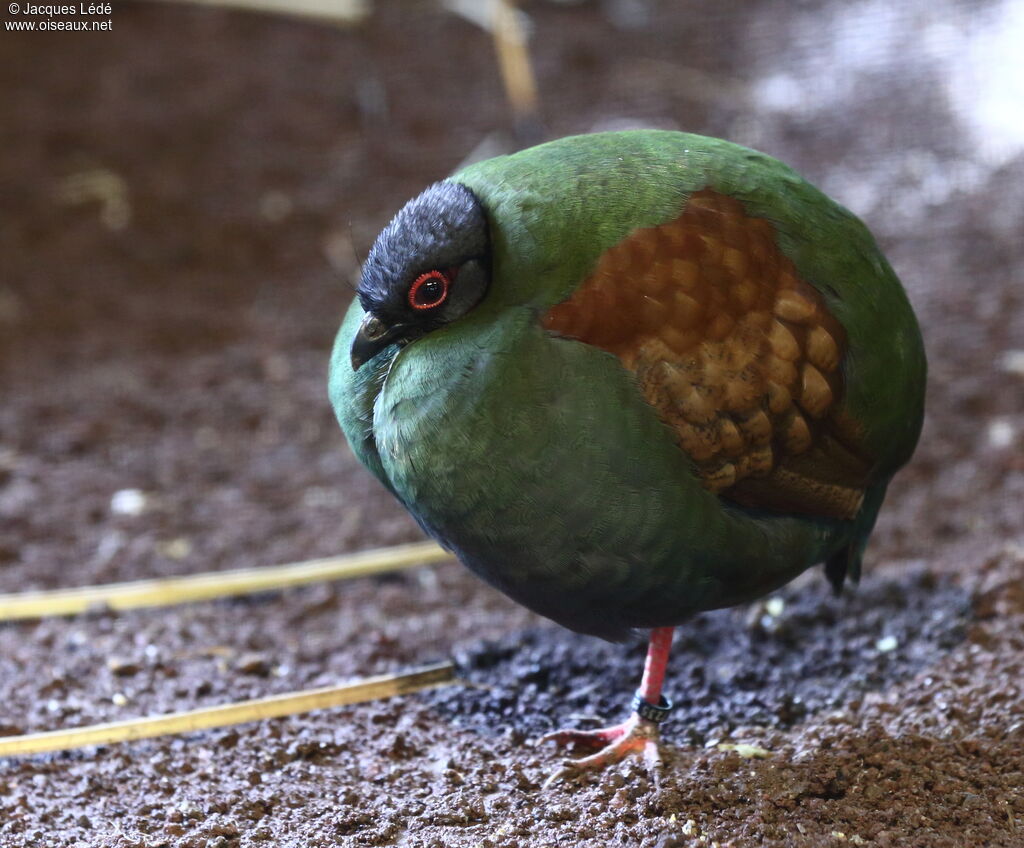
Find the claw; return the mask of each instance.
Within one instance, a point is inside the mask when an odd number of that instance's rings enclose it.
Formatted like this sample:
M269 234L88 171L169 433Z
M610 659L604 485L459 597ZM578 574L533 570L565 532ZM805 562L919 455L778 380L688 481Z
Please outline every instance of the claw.
M626 721L618 725L593 731L571 730L559 730L542 737L541 742L551 741L561 745L578 745L593 748L601 748L596 753L579 759L566 761L542 784L545 790L561 780L572 778L586 771L601 769L618 762L631 755L641 755L647 767L657 782L661 761L658 744L659 738L658 725L634 713Z

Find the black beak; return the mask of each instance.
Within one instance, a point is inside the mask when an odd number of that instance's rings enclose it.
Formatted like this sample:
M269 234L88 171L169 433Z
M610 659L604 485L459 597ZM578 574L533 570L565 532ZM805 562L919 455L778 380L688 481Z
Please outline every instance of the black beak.
M407 328L404 324L400 324L388 327L382 320L372 313L367 313L361 323L351 347L350 355L353 370L358 370L361 365L375 356L379 352L399 338Z

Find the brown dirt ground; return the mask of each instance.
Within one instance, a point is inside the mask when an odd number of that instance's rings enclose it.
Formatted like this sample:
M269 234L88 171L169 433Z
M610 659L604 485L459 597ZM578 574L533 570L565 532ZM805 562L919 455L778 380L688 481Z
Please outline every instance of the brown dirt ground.
M942 84L949 66L908 39L893 62L874 52L834 92L820 68L818 25L840 14L826 3L662 4L608 1L577 6L529 5L544 96L544 117L552 136L630 121L680 127L752 143L788 160L865 216L876 230L920 313L932 361L928 422L917 457L892 488L858 593L836 601L816 573L787 588L775 616L761 606L705 616L680 630L669 684L680 710L665 730L667 764L659 787L634 764L540 792L560 754L528 741L554 724L620 717L639 671L642 646L613 646L569 634L519 609L456 565L157 612L89 615L0 626L0 733L11 734L157 713L328 683L455 655L474 686L189 736L0 763L0 845L213 848L265 845L550 846L1024 846L1024 379L1005 366L1008 351L1024 348L1024 156L982 156ZM0 215L0 592L283 562L419 538L414 524L353 461L325 403L325 361L359 254L401 201L455 166L486 134L509 125L488 39L470 25L423 4L384 4L355 30L190 7L119 4L110 35L0 35ZM752 83L778 72L781 53L807 101L760 100ZM1000 4L947 1L938 10L964 32ZM124 488L146 493L141 514L116 514L110 499ZM715 747L721 741L756 743L772 756L751 760ZM83 173L92 173L93 196L69 194Z

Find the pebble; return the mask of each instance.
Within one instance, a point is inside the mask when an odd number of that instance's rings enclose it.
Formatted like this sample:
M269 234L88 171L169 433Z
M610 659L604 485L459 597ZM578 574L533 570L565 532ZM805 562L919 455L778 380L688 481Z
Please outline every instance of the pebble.
M147 495L140 489L129 488L117 491L111 498L110 509L113 514L124 516L138 516L144 513L149 506Z
M136 674L140 669L139 664L131 660L115 656L107 659L106 666L114 675L127 677Z
M1001 362L1002 370L1007 373L1024 376L1024 350L1006 350L1003 355Z
M183 537L179 537L157 543L156 549L159 554L168 558L176 560L181 560L188 557L192 550L192 545L190 541Z
M240 656L236 661L234 665L235 669L246 674L251 674L259 676L265 676L269 673L271 664L266 654L258 652L248 652Z
M995 418L988 423L987 434L989 444L992 448L999 449L1004 449L1010 447L1014 442L1016 435L1016 430L1012 422L1007 418Z
M898 647L899 643L896 637L889 635L878 640L875 644L877 650L882 653L886 653L891 652Z
M758 746L744 743L719 743L716 747L719 751L734 752L744 759L754 758L767 758L772 756L772 752Z

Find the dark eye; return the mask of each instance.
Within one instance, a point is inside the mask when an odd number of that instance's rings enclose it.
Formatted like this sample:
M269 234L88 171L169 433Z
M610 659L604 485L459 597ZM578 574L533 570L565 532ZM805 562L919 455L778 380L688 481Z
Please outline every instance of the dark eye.
M447 298L450 285L450 278L447 274L435 270L420 275L411 285L408 295L408 302L413 309L420 310L432 309L441 305Z

